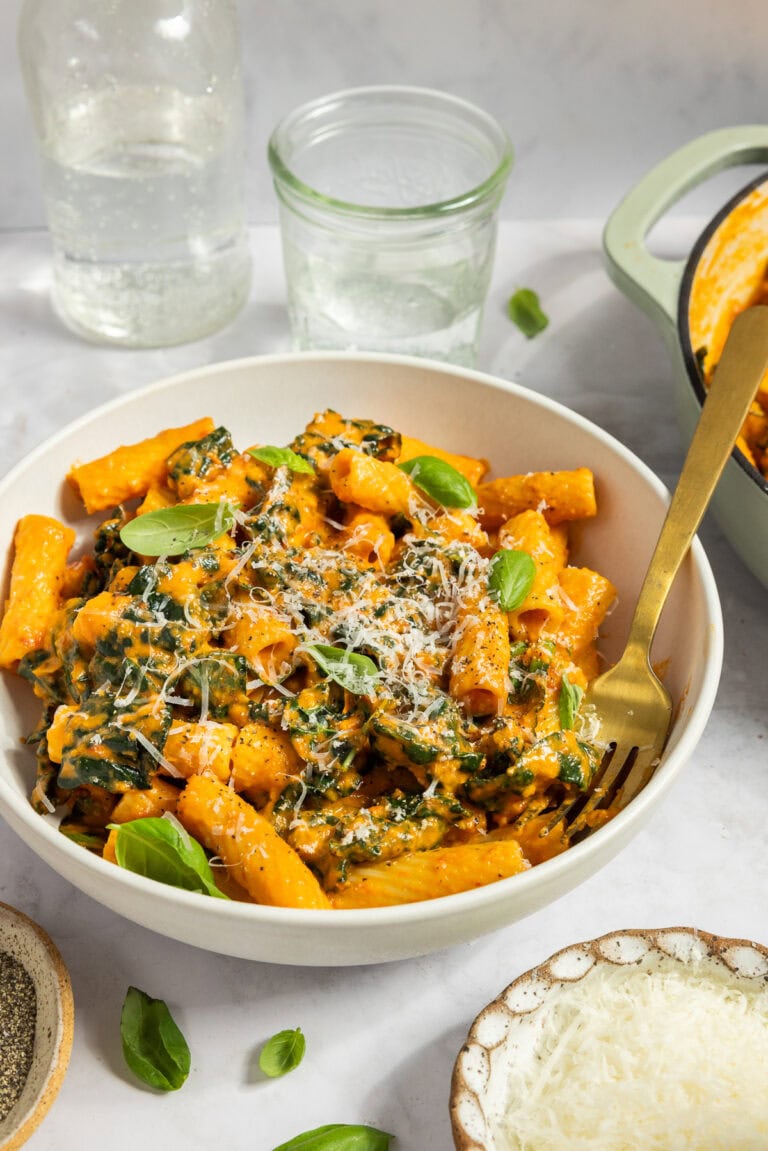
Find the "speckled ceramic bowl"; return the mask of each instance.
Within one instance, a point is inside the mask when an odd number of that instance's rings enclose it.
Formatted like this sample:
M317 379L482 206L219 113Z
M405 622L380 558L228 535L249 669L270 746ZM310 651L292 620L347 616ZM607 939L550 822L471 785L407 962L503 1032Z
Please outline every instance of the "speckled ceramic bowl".
M457 1151L513 1151L515 1095L509 1091L512 1072L533 1067L542 1057L539 1042L548 1016L584 981L585 986L601 967L654 974L667 971L702 974L724 981L729 988L746 988L768 1000L768 948L748 941L721 938L691 928L677 927L659 930L619 931L562 949L539 966L519 977L477 1016L454 1066L450 1106L454 1140ZM744 1118L751 1127L748 1144L735 1140L733 1147L755 1149L768 1146L768 1106L764 1094L754 1102L755 1114ZM580 1100L575 1092L569 1105L578 1110ZM594 1142L595 1151L607 1146L601 1141ZM621 1031L617 1028L616 1043L621 1046Z
M229 427L237 443L287 443L318 411L328 407L351 416L373 418L437 446L488 458L496 475L585 466L595 472L600 514L578 525L572 562L603 572L618 589L618 602L604 628L601 650L608 661L619 657L639 587L665 514L668 496L660 481L628 449L593 424L544 397L489 375L404 357L335 355L318 353L254 358L204 367L139 390L85 416L34 452L0 482L0 544L9 551L17 519L29 512L54 515L72 524L84 539L91 531L62 479L72 463L204 414ZM275 963L317 966L375 963L424 954L478 937L544 907L590 876L627 844L652 814L697 744L714 703L722 662L722 622L716 587L704 552L696 542L680 571L662 615L653 650L654 663L661 664L676 708L670 738L655 777L616 818L568 851L518 875L480 888L425 902L370 909L326 911L266 906L207 898L123 870L76 845L58 832L55 816L37 815L28 801L35 777L34 751L21 742L37 721L40 706L24 680L6 673L0 677L0 813L29 846L70 882L118 913L170 937L225 954Z
M10 955L24 967L34 985L36 1000L36 1015L34 1041L31 1063L25 1083L15 1103L0 1122L0 1151L14 1151L26 1142L48 1111L62 1084L69 1061L73 1039L74 1013L72 992L68 972L59 952L47 934L27 916L6 904L0 903L0 952Z

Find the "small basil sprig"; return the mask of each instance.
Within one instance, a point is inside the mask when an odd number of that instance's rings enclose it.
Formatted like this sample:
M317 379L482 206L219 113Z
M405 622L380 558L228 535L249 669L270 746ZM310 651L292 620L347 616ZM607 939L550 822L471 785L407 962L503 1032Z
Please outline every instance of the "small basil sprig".
M392 1135L372 1127L363 1125L329 1124L306 1132L276 1147L273 1151L388 1151Z
M136 987L130 986L126 994L121 1013L120 1028L124 1058L128 1066L139 1079L160 1091L178 1090L183 1084L189 1073L191 1061L189 1048L183 1035L173 1019L165 1002L151 997Z
M306 1047L306 1041L303 1033L300 1028L283 1030L275 1034L264 1044L259 1056L259 1067L264 1074L271 1078L280 1077L297 1068L304 1058Z
M121 824L108 824L108 828L117 832L115 839L115 856L120 866L133 872L175 887L207 894L222 899L229 898L216 886L210 865L202 847L175 821L161 817L145 817Z
M321 644L307 645L307 651L326 675L352 694L369 695L373 691L380 676L377 666L368 656L342 648Z
M583 698L584 692L580 686L569 681L567 674L563 674L558 700L558 707L560 726L562 730L568 730L573 728L576 714Z
M520 607L528 595L535 579L536 565L529 553L523 550L499 549L491 559L489 567L488 586L491 597L504 612L513 611Z
M529 340L548 327L549 319L541 308L539 298L536 292L528 288L520 288L510 298L508 302L508 316Z
M399 468L410 476L414 484L440 505L451 508L467 509L477 506L475 493L467 478L446 461L427 455L422 455L398 464Z
M129 549L141 555L153 556L182 554L190 549L204 547L220 535L230 531L235 521L233 505L225 501L215 503L189 504L163 508L137 516L122 527L119 534L122 541Z
M269 445L249 449L249 454L258 460L273 468L285 466L294 472L312 474L316 473L312 463L289 448L281 448Z

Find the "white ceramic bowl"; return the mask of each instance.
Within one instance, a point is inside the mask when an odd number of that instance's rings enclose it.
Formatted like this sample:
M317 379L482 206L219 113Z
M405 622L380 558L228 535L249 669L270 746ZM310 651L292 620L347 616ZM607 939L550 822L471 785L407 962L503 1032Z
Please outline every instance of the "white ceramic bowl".
M574 561L605 573L619 588L619 605L607 622L603 649L609 660L619 655L639 585L662 520L667 499L664 487L642 463L612 437L557 404L521 388L481 374L403 357L306 354L234 361L185 373L113 402L73 424L37 450L0 483L0 539L9 545L17 518L32 511L75 521L78 511L62 480L71 463L207 414L227 426L240 448L254 442L286 444L318 410L331 407L351 417L371 417L445 448L488 457L496 475L588 465L596 475L600 512L596 519L580 525ZM99 859L60 835L51 821L33 812L28 799L34 774L33 757L18 742L36 723L38 708L27 684L8 674L0 682L0 813L34 851L77 887L124 916L168 936L214 951L258 960L301 965L346 965L380 962L424 954L480 936L539 909L579 884L615 855L644 824L691 753L701 735L714 702L722 660L722 623L716 589L704 552L696 543L683 566L662 618L653 657L667 665L666 680L676 705L674 724L661 766L645 791L604 828L560 856L512 878L476 890L422 903L390 908L324 912L227 903L152 882Z
M515 1098L511 1084L529 1081L548 1058L541 1046L555 1052L561 1042L573 1051L576 1046L571 1025L559 1032L563 1019L579 1018L586 993L591 1002L619 1003L622 982L626 997L638 971L649 978L671 976L678 987L672 1001L692 1005L694 988L705 980L730 995L743 994L743 1004L760 1002L762 1009L755 1019L764 1018L768 972L768 949L750 941L721 938L692 928L675 927L658 930L620 931L565 948L515 980L477 1016L454 1066L450 1104L454 1141L457 1151L509 1151L521 1144L515 1129L515 1111L525 1112L529 1096ZM714 1134L713 1128L722 1133L724 1112L729 1126L727 1147L733 1151L751 1151L766 1145L768 1114L765 1093L755 1093L746 1105L739 1104L740 1132L732 1130L734 1104L714 1088L698 1109L695 1121L706 1128L713 1150L727 1145ZM682 1086L669 1084L667 1098L673 1098L679 1112L666 1117L665 1133L670 1151L693 1147L677 1128L689 1120ZM722 1019L726 1030L711 1028L721 1040L725 1034L738 1052L751 1029L745 1005L737 1005ZM608 1092L619 1102L619 1086L597 1061L592 1076L596 1096L604 1101ZM664 1118L653 1110L657 1100L650 1082L659 1074L656 1065L647 1067L646 1104L656 1128ZM719 1073L714 1038L709 1059L711 1073L707 1086L712 1088ZM594 985L606 975L614 994L599 996ZM580 1092L569 1093L568 1106L578 1121ZM609 1144L589 1134L589 1146L601 1151ZM707 995L707 1010L721 1009L723 1001ZM615 1046L621 1049L623 1034L614 1016ZM537 1099L543 1109L553 1102L543 1091ZM631 1063L632 1079L641 1074L641 1062ZM574 1138L574 1146L586 1146L584 1134ZM657 981L655 1002L665 1001ZM656 1017L653 1022L658 1032L665 1020ZM707 1107L711 1107L711 1127L707 1128Z

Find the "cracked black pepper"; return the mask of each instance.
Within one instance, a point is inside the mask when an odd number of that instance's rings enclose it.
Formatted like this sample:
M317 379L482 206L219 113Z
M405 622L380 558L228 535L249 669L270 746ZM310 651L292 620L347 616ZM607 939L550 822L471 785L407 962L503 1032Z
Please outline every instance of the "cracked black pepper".
M0 950L0 1122L8 1115L21 1094L29 1072L34 1046L36 1015L36 992L32 978L21 963L14 956Z

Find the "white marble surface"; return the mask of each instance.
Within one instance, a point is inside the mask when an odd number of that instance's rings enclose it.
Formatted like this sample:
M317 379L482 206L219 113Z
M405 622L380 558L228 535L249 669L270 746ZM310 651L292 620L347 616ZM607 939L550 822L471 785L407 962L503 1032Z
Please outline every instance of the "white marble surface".
M768 9L763 0L673 0L645 0L641 5L619 0L548 0L533 4L512 0L366 0L239 0L247 106L248 208L252 223L274 222L277 210L265 158L268 136L277 119L299 103L345 87L387 83L438 87L480 104L502 121L514 142L516 162L502 210L508 218L606 215L630 185L658 160L693 137L717 127L764 121L768 95L765 48L768 37ZM9 157L0 177L0 227L36 226L43 222L39 164L16 56L15 27L22 0L1 0L0 17L0 154ZM188 0L161 0L165 14L191 7ZM694 211L709 210L699 195ZM84 4L108 0L76 0L79 11ZM58 6L74 0L51 0Z
M38 920L54 937L72 973L76 1005L76 1035L70 1070L54 1107L28 1144L30 1151L121 1151L226 1147L234 1151L266 1151L306 1128L333 1122L366 1122L398 1134L397 1151L447 1151L451 1144L447 1105L451 1066L474 1015L514 977L570 942L624 927L684 925L768 943L768 857L763 849L768 803L766 796L765 652L768 641L766 593L747 572L710 521L701 533L720 588L726 628L725 667L717 704L694 758L646 829L606 868L570 895L528 919L469 945L415 961L355 969L286 968L253 964L196 950L134 926L77 892L34 856L0 819L0 897ZM479 365L567 403L620 437L671 484L682 460L680 444L669 414L670 368L657 331L613 289L601 268L596 220L503 226ZM249 307L229 329L201 343L164 351L132 352L87 346L61 328L49 310L47 239L40 233L0 236L0 471L66 422L100 402L166 374L217 359L289 348L276 231L266 226L252 232L256 276ZM129 983L168 1000L192 1048L192 1074L180 1093L159 1097L137 1084L122 1063L118 1025L122 999ZM299 1025L307 1035L308 1053L300 1069L282 1080L262 1081L255 1062L260 1045L272 1032ZM545 335L527 343L505 318L503 304L511 289L522 284L537 287L553 322ZM692 229L689 223L667 230L667 247L684 247Z

